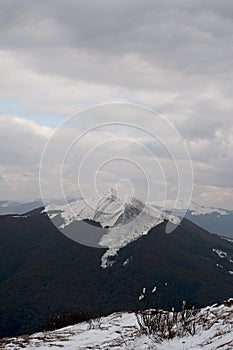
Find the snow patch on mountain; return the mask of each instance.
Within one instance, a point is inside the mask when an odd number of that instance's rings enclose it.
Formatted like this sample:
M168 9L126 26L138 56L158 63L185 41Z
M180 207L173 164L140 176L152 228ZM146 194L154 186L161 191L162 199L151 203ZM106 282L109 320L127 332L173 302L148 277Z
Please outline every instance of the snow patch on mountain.
M217 254L221 259L222 257L222 259L227 257L227 253L222 251L218 249L213 248L213 252Z
M188 210L189 211L190 211L193 216L203 215L215 213L222 215L230 215L230 211L225 209L212 207L208 207L195 203L194 201L180 200L176 202L176 200L167 200L164 202L152 202L150 203L159 208L164 208L165 210L172 211L172 210L184 212Z
M99 246L105 247L109 248L102 257L101 267L105 267L112 265L113 260L108 258L114 257L121 248L145 235L154 227L166 220L170 221L173 225L177 225L181 222L179 218L168 214L149 205L145 205L142 201L128 196L119 196L115 190L111 189L105 192L100 198L95 198L90 200L80 199L65 205L47 205L44 210L52 220L59 215L63 221L58 228L63 229L76 221L88 220L92 220L99 223L103 228L107 228L107 233L103 235L99 242Z

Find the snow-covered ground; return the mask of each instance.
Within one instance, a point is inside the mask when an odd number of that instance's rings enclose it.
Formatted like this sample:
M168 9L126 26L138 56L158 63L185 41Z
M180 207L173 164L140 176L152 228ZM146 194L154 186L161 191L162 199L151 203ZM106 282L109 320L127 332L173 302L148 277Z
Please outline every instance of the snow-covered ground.
M0 340L0 349L9 350L18 350L23 348L26 350L46 350L51 349L56 350L60 349L75 350L85 350L89 349L98 350L181 350L187 350L191 349L196 350L200 349L211 350L233 350L233 299L231 302L218 306L213 306L201 309L195 317L196 321L196 334L170 340L165 340L160 343L156 343L154 339L148 336L140 335L135 315L132 313L116 313L106 317L91 322L87 322L50 332L38 333L33 335L4 339Z

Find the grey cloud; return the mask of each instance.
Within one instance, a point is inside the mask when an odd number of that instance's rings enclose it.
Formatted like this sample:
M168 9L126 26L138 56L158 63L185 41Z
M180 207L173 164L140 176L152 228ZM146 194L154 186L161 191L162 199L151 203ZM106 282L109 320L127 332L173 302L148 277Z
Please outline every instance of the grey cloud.
M0 92L4 98L22 105L27 113L62 114L70 113L72 104L88 105L112 99L124 98L154 107L167 114L170 119L175 118L175 125L186 141L196 165L196 177L199 184L209 182L220 186L222 182L230 186L231 176L230 172L232 147L231 134L232 122L233 62L233 38L232 34L233 12L233 2L228 0L170 0L162 1L148 0L144 1L134 0L125 1L119 0L100 1L60 0L37 1L21 0L3 0L1 4L0 25L0 62L2 66ZM30 138L25 138L23 133L16 131L15 145L18 145L18 154L13 146L13 133L10 142L6 143L8 151L4 156L2 147L1 158L3 162L27 164L35 162L34 152L38 155L43 138L23 155L19 153L24 140L30 144ZM3 129L4 135L8 135L12 131ZM201 162L201 167L206 163L205 171L198 166Z
M28 50L31 55L36 48L36 57L39 51L48 48L55 49L54 52L47 52L47 56L51 55L54 59L62 57L56 57L58 49L60 55L67 59L67 52L71 60L75 50L82 50L95 56L99 54L103 59L107 53L109 59L115 57L116 61L127 55L134 54L144 58L143 60L156 63L167 69L177 69L183 73L184 69L188 73L204 73L219 64L219 60L231 62L227 53L232 53L232 47L226 43L232 43L231 30L230 11L220 13L216 1L195 2L195 6L189 1L169 1L163 2L151 0L145 1L142 6L141 1L80 1L50 1L41 3L22 1L23 5L17 8L17 1L9 1L13 6L8 5L4 15L4 3L2 7L4 19L1 23L3 35L1 41L5 48ZM223 0L220 7L231 10L232 6ZM46 69L46 67L38 67L37 68Z
M232 12L232 4L227 1L221 1L221 7L217 1L180 1L147 1L142 3L138 1L97 1L65 1L51 1L36 3L22 1L22 7L17 8L15 1L9 1L4 18L9 18L11 26L4 19L1 24L2 28L1 45L4 50L9 50L20 62L38 72L46 75L71 79L79 85L84 81L92 84L107 85L111 89L120 88L117 93L121 97L127 95L139 100L141 91L145 96L148 92L168 94L176 92L177 95L170 108L179 113L185 113L186 109L190 109L197 113L197 98L217 86L217 90L210 98L216 110L221 99L232 99L232 69L233 39L231 34ZM208 100L202 100L202 108L199 103L201 118L205 112L205 105L210 104ZM211 121L212 115L204 117ZM2 8L4 13L4 2Z

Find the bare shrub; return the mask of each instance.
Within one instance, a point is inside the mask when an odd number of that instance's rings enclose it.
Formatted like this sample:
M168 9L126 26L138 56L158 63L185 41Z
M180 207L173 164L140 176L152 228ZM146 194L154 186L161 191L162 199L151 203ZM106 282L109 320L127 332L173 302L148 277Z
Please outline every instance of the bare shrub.
M171 311L166 311L159 308L156 300L155 302L156 307L152 309L147 309L143 308L139 311L135 313L139 327L140 333L148 335L154 337L158 342L164 339L171 339L177 336L182 337L188 334L190 335L194 335L196 331L196 325L195 316L198 310L194 307L188 307L187 303L184 300L180 310L178 311L171 307ZM146 292L142 293L139 298L142 305L145 305ZM155 295L155 291L153 294L157 301L157 297Z
M97 316L96 318L88 320L88 328L89 330L94 329L100 329L101 327L102 318L101 316Z

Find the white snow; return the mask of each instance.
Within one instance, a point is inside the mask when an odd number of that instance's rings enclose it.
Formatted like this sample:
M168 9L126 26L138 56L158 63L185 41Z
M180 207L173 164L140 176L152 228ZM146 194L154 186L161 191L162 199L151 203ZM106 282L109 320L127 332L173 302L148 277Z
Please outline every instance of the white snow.
M111 262L108 258L116 256L119 249L136 240L150 231L150 229L161 223L165 220L167 220L176 225L180 224L180 219L177 217L164 213L164 212L144 203L137 199L125 196L126 197L119 196L115 190L111 189L105 192L100 198L96 198L89 200L80 199L66 205L52 205L46 206L45 211L52 220L56 215L60 215L64 222L60 225L60 229L62 229L74 222L87 219L96 221L103 227L108 228L107 233L102 236L99 242L99 246L107 247L108 249L102 257L101 265L104 269L114 263L111 259Z
M216 266L222 269L223 267L223 266L217 263Z
M47 349L59 350L63 349L70 350L85 350L89 349L98 350L161 350L196 350L200 349L211 350L233 350L233 298L227 302L219 306L215 305L200 310L195 317L196 329L196 333L194 336L188 335L180 338L176 337L171 340L165 340L160 343L156 343L153 337L145 336L140 336L138 325L134 313L115 313L107 317L101 318L100 322L93 320L91 330L90 323L86 322L54 331L22 336L14 338L1 339L0 348L4 350L19 350L23 348L26 350L49 350Z
M130 259L128 258L123 262L123 266L125 266L129 263Z
M221 259L222 257L222 259L227 257L227 253L222 251L218 249L213 248L213 250L212 251L217 254Z
M57 218L58 213L50 213L49 216L51 220L55 218L56 216Z
M155 286L152 291L152 294L156 292L157 288L156 286Z
M193 216L203 215L208 214L217 213L219 218L221 214L222 215L229 215L230 213L229 211L221 208L209 207L204 206L196 203L194 201L180 200L176 202L176 200L166 200L165 203L161 202L152 202L150 203L160 208L163 208L170 211L174 209L178 211L184 211L189 210Z

